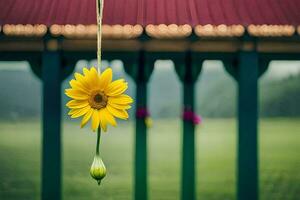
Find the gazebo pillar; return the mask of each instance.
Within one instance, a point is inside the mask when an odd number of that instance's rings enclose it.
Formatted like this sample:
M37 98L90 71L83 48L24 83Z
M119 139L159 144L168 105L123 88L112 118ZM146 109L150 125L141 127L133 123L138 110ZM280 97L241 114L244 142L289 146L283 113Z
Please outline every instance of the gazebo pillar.
M183 119L183 125L182 148L182 166L181 189L181 200L195 200L196 189L195 184L196 180L195 167L196 169L195 154L195 125L193 120L189 120ZM195 96L194 89L195 83L201 70L202 66L202 61L196 64L192 61L192 57L191 52L187 52L185 56L185 60L181 63L175 61L175 67L178 74L183 84L184 91L183 92L183 113L188 112L194 113L195 108L194 101Z
M237 161L237 200L259 200L259 174L258 131L258 81L260 76L267 70L269 61L259 59L258 52L254 49L247 50L243 50L239 52L235 61L230 63L224 63L226 69L235 79L238 83L238 143L237 154L238 152Z
M258 88L259 66L258 53L254 51L243 51L239 53L238 79L239 83L238 92L238 158L237 166L238 164L238 176L237 183L238 188L237 192L238 200L258 200L259 196L258 187L258 121Z
M43 116L42 129L43 133L42 138L42 190L41 192L42 196L42 200L54 200L52 199L61 200L61 165L62 161L61 154L61 84L62 70L61 57L59 52L55 51L44 51L42 58L42 65L43 97L42 118Z
M136 200L143 199L147 200L147 145L147 128L145 123L145 119L142 117L137 117L136 115L136 122L135 126L136 130L135 139L135 164L134 162L135 175L134 179L135 181L134 186L135 184L134 194ZM144 81L140 81L142 82L137 81L136 90L136 111L137 113L139 109L146 109L147 105L147 83Z
M128 74L132 76L135 81L136 85L136 121L135 125L136 131L135 137L134 172L134 199L139 200L147 200L148 196L147 187L148 189L147 170L147 127L145 121L146 116L147 118L147 84L153 70L154 64L154 60L147 60L146 56L144 51L139 52L138 61L133 62L125 61L125 69Z
M66 60L62 58L61 53L58 49L58 44L56 40L48 40L44 42L46 50L42 53L41 60L40 57L29 60L31 68L34 74L40 78L42 82L42 143L41 168L42 174L41 198L43 200L54 200L52 199L61 200L61 179L62 175L61 170L62 163L61 150L61 82L73 72L77 60Z

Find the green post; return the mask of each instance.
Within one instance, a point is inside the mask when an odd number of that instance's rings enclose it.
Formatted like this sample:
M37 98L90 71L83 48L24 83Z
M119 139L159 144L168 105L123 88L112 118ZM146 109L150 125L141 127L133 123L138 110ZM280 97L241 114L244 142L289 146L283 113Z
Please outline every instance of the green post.
M136 117L135 151L135 199L137 200L144 199L142 200L147 200L147 145L147 129L144 118L142 118ZM147 85L145 81L139 81L141 82L136 82L137 84L136 97L136 108L138 109L142 108L146 108L147 104Z
M184 120L183 123L183 141L182 146L183 144L182 155L182 194L181 199L184 200L195 200L195 127L193 122ZM190 80L191 81L188 80L184 81L184 108L188 108L192 111L194 111L194 83Z
M59 52L53 52L47 51L43 53L42 64L43 97L43 124L42 129L43 131L42 142L42 200L61 200L61 58Z
M182 158L182 166L181 189L181 200L196 200L195 193L196 189L195 185L196 179L195 170L196 166L195 159L195 126L193 120L183 120L183 125ZM191 52L187 52L184 57L184 61L175 61L175 68L179 77L183 83L184 88L183 95L183 99L184 107L183 112L187 111L194 112L194 86L199 74L200 74L203 60L200 59L198 63L193 63L192 55Z
M148 200L147 185L147 137L147 128L145 122L145 116L138 116L138 112L142 110L143 112L147 111L147 83L150 77L153 70L154 64L154 59L147 59L146 52L142 51L135 56L131 56L127 59L123 60L126 72L135 80L136 86L136 129L135 140L134 173L134 200Z
M254 51L244 52L239 53L238 80L239 84L238 91L238 161L237 165L238 169L237 192L238 200L258 200L259 196L258 187L258 132L257 128L258 114L258 87L259 65L257 52Z

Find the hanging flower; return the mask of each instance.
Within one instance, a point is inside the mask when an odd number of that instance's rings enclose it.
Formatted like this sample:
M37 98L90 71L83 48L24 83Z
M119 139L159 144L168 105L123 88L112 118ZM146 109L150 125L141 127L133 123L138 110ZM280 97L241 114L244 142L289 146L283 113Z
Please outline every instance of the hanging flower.
M66 104L71 110L68 114L73 118L83 117L81 123L81 127L85 126L91 118L91 124L93 132L100 126L103 131L107 131L107 124L111 124L111 125L116 127L117 123L114 117L126 120L128 116L127 110L131 107L130 104L134 101L131 97L123 93L127 90L128 86L127 82L123 79L112 81L113 74L111 68L106 69L103 73L99 74L96 69L97 68L92 67L91 69L83 68L83 75L79 73L75 73L75 78L70 81L71 88L65 90L65 94L73 99Z

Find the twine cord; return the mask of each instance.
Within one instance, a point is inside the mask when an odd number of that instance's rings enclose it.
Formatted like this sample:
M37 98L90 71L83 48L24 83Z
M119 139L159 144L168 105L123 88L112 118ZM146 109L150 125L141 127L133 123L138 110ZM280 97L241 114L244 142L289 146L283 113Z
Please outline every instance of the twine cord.
M103 14L104 0L96 0L97 16L97 67L99 75L101 72L101 60L102 54L101 50L102 36L102 20Z
M101 49L102 37L102 20L103 12L104 0L96 0L97 21L97 68L99 75L101 72L101 59L102 53ZM97 138L96 151L96 155L99 155L101 132L101 128L99 125L97 132Z

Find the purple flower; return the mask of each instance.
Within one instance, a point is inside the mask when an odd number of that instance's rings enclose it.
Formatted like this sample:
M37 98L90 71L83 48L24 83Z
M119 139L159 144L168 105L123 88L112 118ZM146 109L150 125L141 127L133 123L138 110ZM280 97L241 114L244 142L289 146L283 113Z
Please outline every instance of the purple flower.
M202 117L199 115L198 115L195 113L189 108L185 108L182 116L183 120L187 121L191 121L192 122L196 125L201 124L202 122Z
M138 108L136 112L136 117L139 118L144 118L149 117L149 113L147 109L148 108L140 107L142 108Z

